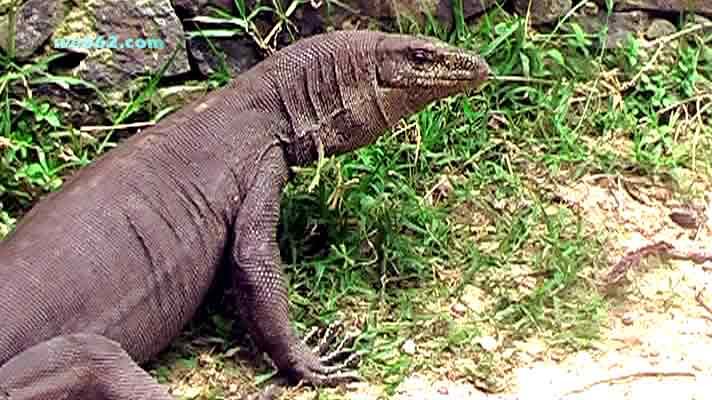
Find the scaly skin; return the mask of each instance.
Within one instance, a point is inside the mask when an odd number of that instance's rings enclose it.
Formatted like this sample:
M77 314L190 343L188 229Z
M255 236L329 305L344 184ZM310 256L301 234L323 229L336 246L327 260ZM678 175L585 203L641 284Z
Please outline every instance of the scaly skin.
M232 84L205 97L131 138L80 172L76 178L35 206L0 247L0 395L14 399L103 398L112 400L170 399L166 391L137 366L157 354L174 338L199 307L221 264L232 268L233 288L239 293L240 309L257 344L289 378L319 384L336 384L341 368L327 365L301 343L289 325L287 295L276 238L281 193L289 175L289 166L314 163L322 147L325 156L346 152L373 142L386 129L435 100L476 88L488 75L488 66L479 56L422 38L356 30L315 36L285 48L236 79Z

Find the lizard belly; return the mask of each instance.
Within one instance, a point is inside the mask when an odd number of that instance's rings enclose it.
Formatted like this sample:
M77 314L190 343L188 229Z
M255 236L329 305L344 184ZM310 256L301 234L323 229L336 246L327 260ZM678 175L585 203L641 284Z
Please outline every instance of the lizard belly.
M45 207L36 214L31 224L25 226L0 246L0 360L0 364L30 346L59 335L81 332L101 334L119 342L134 359L140 362L153 356L175 337L197 309L211 284L222 257L226 227L216 218L190 219L195 216L179 212L179 208L168 210L147 206L143 203L126 201L134 207L89 208L75 214L71 207L65 207L61 223L51 224L58 214ZM43 228L33 227L43 220ZM97 200L96 204L108 204Z
M175 337L201 304L214 279L221 262L227 236L225 227L215 220L203 219L196 220L188 215L181 215L172 222L157 210L144 211L134 219L129 215L127 222L136 261L125 266L126 270L136 272L130 282L122 283L120 288L133 287L137 290L126 292L117 305L120 317L107 324L105 335L120 342L134 358L141 360L158 352Z

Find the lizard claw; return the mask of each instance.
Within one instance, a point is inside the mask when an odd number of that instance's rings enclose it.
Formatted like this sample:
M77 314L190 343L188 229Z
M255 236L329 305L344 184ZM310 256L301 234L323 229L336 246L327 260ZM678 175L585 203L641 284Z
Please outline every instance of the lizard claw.
M291 379L302 380L318 386L332 386L361 379L360 375L351 369L359 360L361 354L349 349L354 343L359 334L348 334L334 347L343 329L343 324L339 320L327 327L317 340L318 329L312 329L301 343L294 355L295 365L287 372ZM313 348L309 349L309 343L314 341L318 342Z
M282 393L285 386L289 384L296 384L302 381L309 383L315 386L334 386L344 383L362 380L360 375L350 368L359 362L361 353L347 349L352 346L359 335L355 333L347 334L335 345L343 329L343 324L338 321L328 326L320 336L318 327L311 329L302 341L298 341L292 350L290 358L293 362L291 367L281 371L271 379L271 383L261 393L248 396L242 399L249 400L274 400ZM311 348L310 343L317 343Z

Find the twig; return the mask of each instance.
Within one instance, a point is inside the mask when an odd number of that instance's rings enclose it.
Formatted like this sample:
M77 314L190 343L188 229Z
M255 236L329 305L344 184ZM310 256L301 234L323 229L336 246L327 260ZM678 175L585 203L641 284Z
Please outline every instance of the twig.
M640 263L643 257L656 254L661 255L667 254L675 248L671 244L661 241L656 243L644 246L625 255L620 259L607 275L606 279L606 283L610 285L616 283L621 280L626 273L631 267L636 266Z
M702 119L702 116L711 105L712 103L709 103L702 107L700 107L701 99L698 97L696 106L698 111L694 118L698 121L695 131L692 142L692 152L691 150L692 158L692 164L693 170L696 170L696 161L697 148L699 141L701 130L704 123Z
M637 85L639 80L647 71L653 67L653 65L662 52L663 48L664 47L660 46L656 50L652 57L650 59L636 74L630 81L624 83L621 87L619 91L624 92L628 90Z
M349 12L354 15L358 15L360 12L359 10L348 5L341 1L335 0L330 0L330 3L342 8L343 9Z
M705 28L712 28L712 22L706 22L693 25L687 28L667 36L664 36L649 43L647 47L653 47L670 42L678 38L697 31L701 30Z
M712 24L703 23L705 24L696 24L690 27L670 35L662 37L646 44L646 48L653 48L657 47L656 51L650 59L637 73L631 80L623 84L620 91L626 91L636 85L641 76L651 68L661 53L662 53L663 45L668 43L678 38L702 29L706 27L712 27Z
M623 256L610 271L606 278L606 283L610 285L618 282L630 268L637 265L641 262L642 258L651 255L657 255L670 258L682 260L689 260L701 265L706 262L712 262L712 252L703 250L695 251L686 251L680 250L672 244L665 241L658 241L658 242L644 246Z
M686 99L678 101L656 112L656 114L661 115L666 113L680 106L693 102L698 102L701 100L709 98L712 99L712 94L702 93Z
M703 318L708 319L706 320L712 321L712 307L705 303L703 296L704 291L702 290L701 290L696 294L695 299L701 307L705 309L710 315L711 316L703 316Z
M542 79L538 78L532 78L517 76L493 76L489 78L494 81L512 82L535 83L543 84L548 85L553 85L559 82L558 81Z
M691 251L687 252L673 251L663 255L665 255L671 258L685 260L690 260L696 263L700 264L712 261L712 252L704 251Z
M582 393L590 389L595 386L602 384L615 384L621 381L639 378L649 378L672 377L687 377L696 378L696 374L688 372L663 372L647 371L645 372L634 373L616 377L604 379L592 382L579 389L576 389L565 393L560 397L564 397L569 395Z

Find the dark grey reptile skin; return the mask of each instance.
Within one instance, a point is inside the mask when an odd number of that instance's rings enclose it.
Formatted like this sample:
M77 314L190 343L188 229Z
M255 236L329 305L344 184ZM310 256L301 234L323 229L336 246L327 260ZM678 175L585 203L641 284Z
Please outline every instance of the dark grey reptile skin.
M479 56L415 37L360 31L330 33L306 39L284 49L237 78L233 83L188 106L129 139L86 168L60 190L37 204L22 220L14 233L0 244L0 395L15 400L38 399L170 399L167 391L138 366L164 348L176 336L201 303L223 260L234 269L234 288L239 293L240 309L259 348L267 352L281 371L314 384L331 384L339 368L328 367L297 338L289 325L287 295L276 238L281 192L289 176L289 166L315 162L321 145L325 155L345 152L368 144L403 117L419 110L432 101L474 88L488 77L488 66Z

